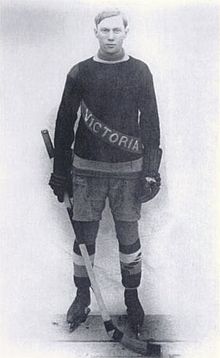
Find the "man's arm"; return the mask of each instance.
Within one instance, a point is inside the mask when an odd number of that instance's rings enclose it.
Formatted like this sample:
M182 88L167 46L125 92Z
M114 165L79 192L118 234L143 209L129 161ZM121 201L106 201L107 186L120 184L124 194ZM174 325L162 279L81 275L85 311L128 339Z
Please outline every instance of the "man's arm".
M154 89L153 80L152 76L147 66L146 66L142 77L142 81L141 92L139 98L140 121L141 135L143 146L143 161L142 176L139 194L139 200L144 203L150 200L159 192L161 181L159 172L159 168L162 154L162 150L159 148L160 144L160 133L159 118L157 106L156 97Z
M149 70L146 65L146 67L142 77L142 83L141 92L139 98L140 120L141 136L144 149L143 160L143 177L154 177L158 174L157 161L161 155L159 147L160 145L160 133L159 118L155 93L152 76Z
M54 144L55 150L54 167L54 171L58 174L65 175L65 155L66 151L70 151L74 138L74 125L76 121L77 117L77 112L80 104L81 98L81 90L79 80L79 74L78 65L76 65L67 76L64 90L58 112L57 117L55 129Z
M63 202L64 191L71 191L70 172L72 161L72 152L71 147L74 140L74 127L77 117L77 112L80 104L81 98L81 91L79 77L79 72L78 65L73 67L73 68L67 76L64 90L58 112L57 117L55 129L54 144L54 165L53 172L49 184L52 188L59 201Z

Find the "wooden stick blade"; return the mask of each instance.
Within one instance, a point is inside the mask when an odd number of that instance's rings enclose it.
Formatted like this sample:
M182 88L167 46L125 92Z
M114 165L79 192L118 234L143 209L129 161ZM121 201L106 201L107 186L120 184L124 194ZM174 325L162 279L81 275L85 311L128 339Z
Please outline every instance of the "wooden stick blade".
M161 345L148 342L135 339L128 337L125 335L123 335L123 337L121 341L121 344L126 348L136 353L142 354L143 356L148 357L161 357L162 354Z

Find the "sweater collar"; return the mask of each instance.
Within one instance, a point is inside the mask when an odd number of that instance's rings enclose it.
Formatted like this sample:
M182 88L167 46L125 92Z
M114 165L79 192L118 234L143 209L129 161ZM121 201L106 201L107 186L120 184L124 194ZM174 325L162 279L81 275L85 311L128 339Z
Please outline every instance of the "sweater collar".
M99 49L97 55L96 54L93 58L96 62L107 63L111 63L109 64L115 63L127 61L129 58L129 57L125 52L123 48L120 52L121 53L109 55L102 52L101 49Z

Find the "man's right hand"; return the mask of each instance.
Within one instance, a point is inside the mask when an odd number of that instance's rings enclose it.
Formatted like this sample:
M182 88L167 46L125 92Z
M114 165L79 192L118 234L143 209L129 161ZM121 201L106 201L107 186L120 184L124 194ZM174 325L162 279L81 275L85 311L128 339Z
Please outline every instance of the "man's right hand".
M49 183L49 185L52 189L54 193L57 197L59 202L63 202L64 200L64 195L66 191L68 193L71 198L72 196L72 184L71 175L68 176L68 179L66 176L58 175L54 173L52 173L51 176Z

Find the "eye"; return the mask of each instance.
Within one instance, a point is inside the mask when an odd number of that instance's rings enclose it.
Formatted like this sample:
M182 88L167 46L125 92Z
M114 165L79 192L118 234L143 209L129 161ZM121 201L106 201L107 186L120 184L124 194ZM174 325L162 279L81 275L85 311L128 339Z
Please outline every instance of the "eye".
M106 34L110 31L106 28L102 28L101 31L102 33Z
M112 31L114 31L114 33L118 34L119 32L120 34L121 30L120 28L116 28Z

